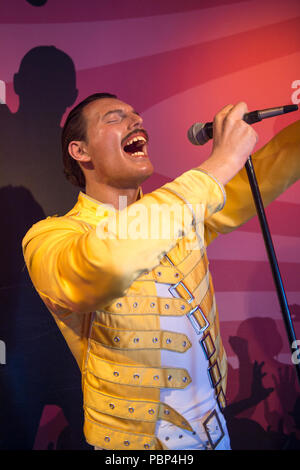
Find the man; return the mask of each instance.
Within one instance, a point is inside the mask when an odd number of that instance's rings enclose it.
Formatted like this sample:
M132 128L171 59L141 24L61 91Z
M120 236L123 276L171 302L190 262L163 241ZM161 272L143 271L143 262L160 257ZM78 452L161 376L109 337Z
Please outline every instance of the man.
M77 205L66 216L49 218L33 226L23 240L24 256L34 285L54 317L82 371L85 419L84 431L87 441L96 448L129 450L188 449L231 449L222 410L225 405L226 371L226 357L220 337L218 316L205 248L221 232L229 232L256 214L243 166L257 141L257 133L241 119L247 111L246 103L225 106L215 117L213 151L206 161L150 194L142 196L139 185L154 171L148 155L148 136L142 125L142 119L132 107L109 94L96 94L88 98L71 111L63 128L62 143L66 176L74 183L85 188L85 193L80 193ZM253 157L264 200L266 204L299 178L299 121L282 132ZM150 222L148 228L160 226L151 215L152 207L178 208L169 212L173 229L169 237L164 237L159 229L156 236L137 237L132 229L139 208L144 214L143 223ZM121 208L119 202L126 197L127 207ZM125 222L129 226L124 237Z

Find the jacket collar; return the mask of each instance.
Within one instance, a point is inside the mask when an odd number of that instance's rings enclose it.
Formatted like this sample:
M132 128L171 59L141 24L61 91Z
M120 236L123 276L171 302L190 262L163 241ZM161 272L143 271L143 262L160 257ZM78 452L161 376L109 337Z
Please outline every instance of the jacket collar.
M102 203L102 202L95 199L87 195L83 192L81 191L78 196L78 200L76 204L76 210L80 210L82 209L90 211L94 213L98 213L99 214L100 207L102 206L104 211L107 212L107 215L115 210L112 207L111 210L109 204ZM140 186L139 189L137 200L141 199L143 196L142 188Z

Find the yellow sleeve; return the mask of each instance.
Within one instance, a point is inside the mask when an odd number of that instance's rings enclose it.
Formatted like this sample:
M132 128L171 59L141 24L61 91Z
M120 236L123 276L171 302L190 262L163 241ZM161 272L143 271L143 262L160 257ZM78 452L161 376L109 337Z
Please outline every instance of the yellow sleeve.
M158 265L161 258L176 244L177 240L189 231L195 223L194 210L200 202L203 208L203 217L207 218L224 206L224 188L202 171L193 169L133 204L118 213L127 216L129 221L136 217L135 210L143 208L146 212L151 227L151 209L154 205L175 206L181 208L188 205L188 218L183 221L180 211L173 212L174 236L168 239L148 237L141 239L120 236L117 218L116 231L111 230L112 215L102 221L107 230L100 231L75 217L67 216L49 218L37 223L28 231L23 240L23 251L27 267L34 286L50 310L58 314L62 314L70 310L79 313L86 313L94 311L109 304L113 299L123 296L128 288L138 276Z
M265 207L276 198L290 186L300 178L300 120L284 129L279 133L268 143L252 156L253 164L263 202ZM225 187L227 199L225 206L220 212L213 214L210 218L205 221L205 238L207 246L216 238L219 233L225 234L232 231L245 223L256 214L256 211L246 170L244 167Z

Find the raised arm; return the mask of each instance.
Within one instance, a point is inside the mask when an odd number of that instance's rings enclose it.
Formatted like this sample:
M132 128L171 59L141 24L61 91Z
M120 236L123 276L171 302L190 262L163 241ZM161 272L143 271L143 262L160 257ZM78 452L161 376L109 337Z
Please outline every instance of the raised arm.
M300 176L300 120L284 129L279 133L268 143L254 154L252 158L255 171L264 204L266 206L275 199L290 186L298 180ZM240 172L225 185L227 200L225 207L217 214L213 214L205 223L206 233L206 241L207 245L220 233L228 233L245 223L255 215L256 211L245 167Z

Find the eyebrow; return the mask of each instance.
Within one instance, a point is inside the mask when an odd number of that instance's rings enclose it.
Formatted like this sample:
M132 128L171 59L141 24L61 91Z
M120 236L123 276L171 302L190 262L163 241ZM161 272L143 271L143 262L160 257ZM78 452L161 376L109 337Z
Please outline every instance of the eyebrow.
M122 109L113 109L115 110L111 110L105 113L102 117L102 119L106 118L107 116L111 114L118 113L120 115L124 114L124 110ZM137 111L133 110L132 112L137 115L140 116L140 115Z

